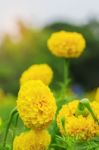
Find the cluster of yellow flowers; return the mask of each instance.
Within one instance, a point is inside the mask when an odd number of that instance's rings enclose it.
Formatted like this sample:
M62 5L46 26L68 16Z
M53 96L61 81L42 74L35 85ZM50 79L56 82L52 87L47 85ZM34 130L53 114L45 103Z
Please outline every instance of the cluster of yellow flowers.
M20 89L18 95L17 104L17 108L19 115L23 122L26 127L31 129L31 130L23 133L19 136L17 136L14 140L13 146L13 150L46 150L48 147L51 141L51 137L47 130L48 127L51 123L55 116L56 110L57 108L55 100L53 94L48 86L51 82L53 77L53 72L51 68L46 64L35 64L37 65L33 65L24 72L23 73L20 79ZM75 115L79 102L79 100L75 100L65 105L64 104L59 113L57 117L57 124L59 128L62 135L66 134L72 136L82 139L87 139L91 137L98 136L99 134L99 125L96 123L89 112L86 116L82 115L77 116ZM48 43L48 47L51 52L55 55L59 57L72 58L76 58L80 56L84 50L86 43L84 38L80 33L72 32L61 31L55 33L49 38ZM97 118L99 119L99 99L97 102L97 100L99 96L99 90L96 96L95 101L90 103L91 106ZM63 121L64 119L64 127L63 124L62 119Z
M75 114L80 101L78 100L74 100L74 101L64 105L63 106L59 113L57 117L57 124L59 128L61 133L80 138L85 139L87 139L91 137L99 135L99 126L97 122L96 123L89 112L87 116L85 116L80 114L79 116L75 116L77 115ZM85 40L82 34L76 32L72 32L60 31L52 34L48 41L48 47L49 49L55 56L67 58L77 58L81 55L85 48L86 44ZM97 93L98 93L95 98L95 100L98 99L98 103L97 101L90 103L91 106L98 120L99 118L99 88ZM62 119L63 121L64 119L64 127L63 124Z
M23 122L26 127L31 129L30 131L22 133L19 137L18 135L14 140L13 145L13 150L46 150L48 147L51 141L51 137L47 130L46 130L53 120L57 109L55 99L53 95L53 94L48 86L50 83L53 77L53 72L51 68L46 64L41 64L37 65L33 65L22 74L20 81L21 85L20 84L20 89L18 95L17 104L17 108L19 115ZM21 146L20 144L21 141Z
M84 116L82 115L76 116L76 113L75 115L79 102L79 100L74 100L74 101L64 105L63 106L59 113L57 117L57 124L60 130L60 131L63 135L65 134L76 137L80 139L88 139L95 136L99 136L99 126L97 122L96 123L89 112L88 115ZM97 118L98 120L99 118L99 103L95 101L91 103L90 103L93 110L94 111ZM62 124L62 119L64 119L64 127Z
M86 44L85 41L84 36L83 38L82 34L75 32L70 32L62 31L58 31L60 32L53 33L49 39L48 42L48 47L51 52L55 55L59 57L72 58L76 58L80 56L84 50Z
M56 110L56 105L55 100L53 94L47 85L45 85L42 81L38 80L30 80L25 83L21 85L18 96L17 105L17 109L19 113L20 117L23 121L26 127L31 128L31 131L24 133L19 136L15 138L14 142L13 147L14 150L28 150L45 150L48 146L50 144L51 138L49 134L45 129L49 126L54 118ZM22 141L21 148L20 145L20 141ZM39 138L39 141L36 139Z

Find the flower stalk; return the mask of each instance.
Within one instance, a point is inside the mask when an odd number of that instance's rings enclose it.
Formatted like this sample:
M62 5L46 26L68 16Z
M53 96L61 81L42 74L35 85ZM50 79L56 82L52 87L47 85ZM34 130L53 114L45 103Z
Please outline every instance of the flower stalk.
M16 133L18 123L19 115L18 113L14 114L16 115L15 118L15 123L13 132L12 145L12 150L13 148L13 143Z
M65 59L64 60L64 80L62 90L62 96L64 100L65 98L65 93L66 95L65 91L66 93L66 87L67 89L69 82L70 84L69 73L69 61Z
M4 150L5 150L6 143L7 137L9 130L11 124L14 116L17 112L16 106L11 112L10 115L7 126L6 125L6 129L3 142L3 147L2 145L3 149Z

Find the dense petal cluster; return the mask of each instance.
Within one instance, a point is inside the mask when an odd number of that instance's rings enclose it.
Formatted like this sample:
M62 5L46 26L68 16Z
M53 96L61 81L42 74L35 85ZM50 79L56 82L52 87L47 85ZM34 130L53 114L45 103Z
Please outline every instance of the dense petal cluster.
M51 137L47 130L37 131L30 130L30 131L23 133L19 136L16 136L13 143L13 150L47 150L48 147L51 141Z
M58 31L60 32L53 33L49 39L48 42L48 47L51 52L55 55L59 57L72 58L74 57L75 58L80 56L84 50L86 44L85 41L84 36L83 38L82 34L75 32L70 32L62 31Z
M33 65L30 67L25 71L23 73L20 79L20 83L22 84L29 80L40 80L44 82L42 83L46 83L44 84L49 85L51 83L53 76L53 72L50 66L46 64L37 64Z
M22 85L19 91L17 103L17 108L20 116L26 126L30 128L39 129L47 128L50 123L51 123L54 118L56 110L56 103L53 94L49 88L49 87L45 85L42 81L38 80L31 80Z
M57 117L57 124L59 128L61 133L64 134L68 134L68 135L76 137L80 139L88 139L95 136L99 136L99 126L93 119L90 113L86 116L81 115L77 116L75 116L75 113L79 102L80 101L76 100L72 102L71 102L68 104L63 105L63 106L59 113ZM95 102L93 102L92 101L91 106L95 113L98 119L99 119L99 103ZM62 124L62 119L66 120L65 121L64 124L64 128Z

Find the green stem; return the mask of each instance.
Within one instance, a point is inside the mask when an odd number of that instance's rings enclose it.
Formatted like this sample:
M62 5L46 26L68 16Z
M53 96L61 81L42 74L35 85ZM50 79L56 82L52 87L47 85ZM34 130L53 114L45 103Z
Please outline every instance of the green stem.
M3 150L5 150L6 142L9 129L14 115L18 112L17 111L16 107L11 111L10 115L6 129L3 142Z
M68 60L64 59L64 83L66 87L68 84L69 71L69 64Z
M13 132L12 145L12 150L13 148L13 141L15 137L16 133L16 131L18 123L19 114L17 112L15 118L16 116L15 121L15 123Z
M65 94L67 94L65 92L68 85L70 81L69 78L69 64L68 60L64 59L64 79L62 91L63 98L65 98Z

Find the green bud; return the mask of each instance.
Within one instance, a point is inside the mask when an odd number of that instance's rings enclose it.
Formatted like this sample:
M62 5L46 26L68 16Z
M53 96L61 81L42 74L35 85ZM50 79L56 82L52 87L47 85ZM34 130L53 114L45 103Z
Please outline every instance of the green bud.
M75 116L79 117L77 116L82 115L85 117L87 116L89 112L88 111L82 103L80 102L78 105L77 110L76 108Z
M85 107L86 108L87 108L90 113L95 121L99 124L99 122L92 108L88 99L87 98L83 98L85 99L82 99L80 103L84 105Z

